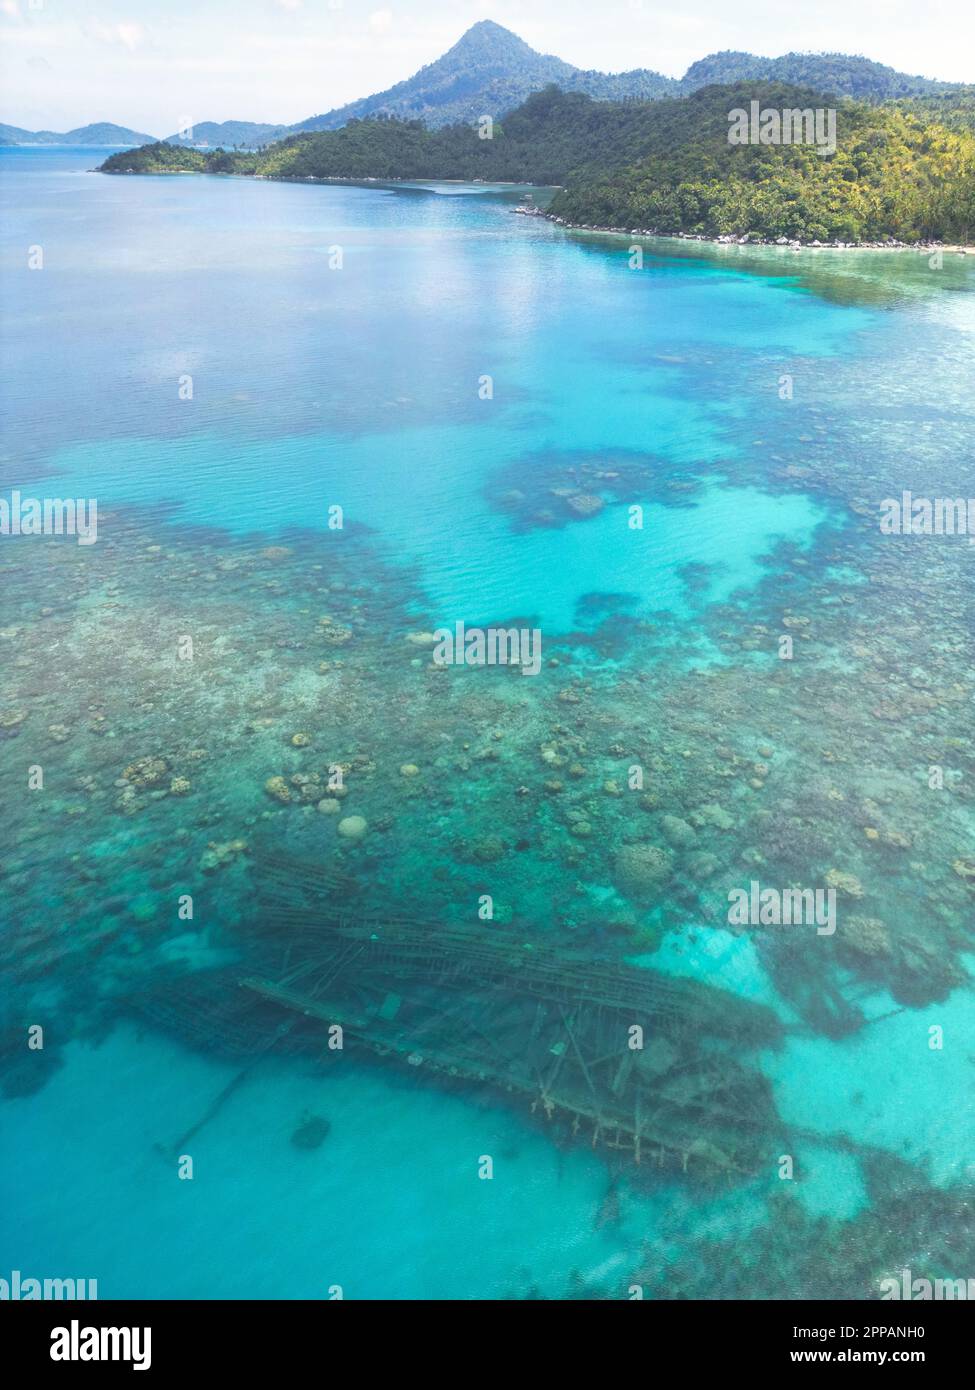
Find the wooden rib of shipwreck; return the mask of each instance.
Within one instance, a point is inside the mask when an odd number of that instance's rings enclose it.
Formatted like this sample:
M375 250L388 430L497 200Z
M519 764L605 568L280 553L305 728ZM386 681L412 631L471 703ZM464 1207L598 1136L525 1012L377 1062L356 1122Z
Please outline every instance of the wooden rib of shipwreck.
M602 1058L585 1058L571 1020L562 1015L563 1037L542 1049L485 1055L457 1041L467 1030L460 1021L453 1037L447 1040L428 1027L396 1027L377 1012L356 1013L343 1004L315 998L260 977L244 977L238 983L266 1003L322 1025L323 1032L334 1025L380 1057L391 1058L454 1079L480 1084L524 1099L532 1113L567 1121L572 1136L588 1136L593 1147L601 1145L629 1153L638 1165L646 1157L655 1162L678 1161L685 1172L692 1161L704 1168L746 1175L755 1170L739 1161L740 1144L731 1135L744 1119L732 1106L736 1084L741 1091L746 1074L734 1072L734 1064L678 1072L676 1084L683 1091L667 1096L665 1086L654 1103L648 1103L643 1086L627 1083L640 1054L627 1050L624 1042ZM706 1136L723 1117L724 1146ZM539 1070L537 1052L547 1053L548 1072ZM484 1038L480 1029L471 1029L474 1038Z

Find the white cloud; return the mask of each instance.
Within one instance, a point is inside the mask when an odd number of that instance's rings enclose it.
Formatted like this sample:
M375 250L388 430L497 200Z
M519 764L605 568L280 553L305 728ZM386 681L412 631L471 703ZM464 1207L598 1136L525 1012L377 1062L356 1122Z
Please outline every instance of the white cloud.
M375 35L383 35L389 32L394 22L394 16L390 9L386 8L373 12L368 19L369 28Z
M120 44L132 53L145 41L146 33L142 26L135 22L125 21L113 24L106 24L94 19L90 19L85 22L84 28L87 37L109 44Z
M140 25L133 23L121 23L115 26L120 42L132 51L139 46L145 37L144 31Z

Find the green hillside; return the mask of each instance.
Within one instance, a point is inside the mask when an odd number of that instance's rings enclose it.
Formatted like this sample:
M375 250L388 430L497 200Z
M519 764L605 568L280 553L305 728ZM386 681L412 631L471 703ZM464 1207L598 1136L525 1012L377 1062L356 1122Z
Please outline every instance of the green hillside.
M931 94L950 89L950 84L900 72L864 57L833 53L790 53L777 58L764 58L745 52L726 51L712 54L694 63L687 71L680 84L681 92L690 93L710 85L726 85L755 80L779 82L811 88L820 92L868 101L886 101L907 96Z
M816 107L824 101L814 93L782 85L745 85L706 88L682 102L659 102L646 110L654 138L621 169L584 168L556 197L549 211L570 222L714 235L741 235L808 240L874 241L892 237L909 242L925 239L968 241L975 232L975 134L963 127L952 129L924 113L844 101L837 109L837 150L825 157L810 145L729 145L728 111L757 99L771 109Z
M155 142L132 150L121 151L109 157L100 167L100 171L115 174L138 174L196 172L201 173L217 171L212 162L215 157L191 147L174 146L166 142Z

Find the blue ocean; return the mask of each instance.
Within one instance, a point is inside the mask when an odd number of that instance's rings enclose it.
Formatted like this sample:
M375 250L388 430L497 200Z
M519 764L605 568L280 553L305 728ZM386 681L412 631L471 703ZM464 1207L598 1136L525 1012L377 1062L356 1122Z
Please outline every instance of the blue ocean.
M893 534L879 523L889 498L975 498L975 257L703 244L576 232L515 212L527 189L479 184L330 185L198 176L110 177L93 171L109 151L50 147L0 149L3 411L0 500L83 503L98 534L0 534L0 896L3 924L0 1273L96 1279L99 1298L454 1299L869 1298L902 1267L932 1278L974 1275L975 652L971 624L975 555L967 534ZM539 668L437 659L440 631L537 633ZM819 892L829 915L777 921L775 903ZM766 891L766 913L739 920L728 903Z

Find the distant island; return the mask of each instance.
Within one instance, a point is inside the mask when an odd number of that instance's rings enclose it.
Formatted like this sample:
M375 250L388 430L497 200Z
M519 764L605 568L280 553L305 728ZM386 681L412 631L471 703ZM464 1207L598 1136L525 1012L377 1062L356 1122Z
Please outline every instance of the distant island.
M689 96L636 103L599 101L552 86L531 97L492 127L489 140L466 122L433 129L418 121L384 117L351 121L339 130L298 134L254 153L204 152L158 143L110 157L100 168L109 174L198 172L281 179L480 180L558 186L547 214L570 225L675 234L850 243L937 240L967 244L975 228L975 90L969 88L950 103L937 95L880 105L843 99L836 108L836 151L826 156L812 144L729 144L729 113L757 102L762 109L823 109L825 99L820 92L776 82L708 86Z
M404 120L420 120L430 129L475 121L486 114L497 118L521 105L528 97L552 84L567 92L577 92L600 101L645 101L686 96L709 86L754 82L778 82L872 103L952 93L958 85L903 73L864 57L832 53L809 54L791 53L773 59L736 51L715 52L695 62L679 80L644 67L616 74L580 69L556 57L538 53L514 33L486 19L473 25L443 56L391 88L291 125L235 120L196 122L191 129L163 137L165 142L185 147L254 149L295 134L338 129L352 121L388 116ZM0 126L0 144L60 143L142 145L157 137L102 123L58 134L48 131L32 132L12 126Z
M153 140L152 136L110 123L102 122L88 125L60 133L46 130L32 131L9 125L0 124L0 146L70 145L101 147L141 145Z

